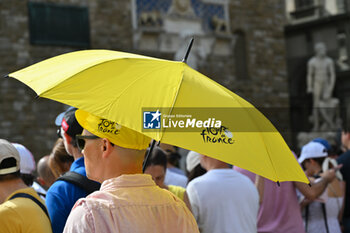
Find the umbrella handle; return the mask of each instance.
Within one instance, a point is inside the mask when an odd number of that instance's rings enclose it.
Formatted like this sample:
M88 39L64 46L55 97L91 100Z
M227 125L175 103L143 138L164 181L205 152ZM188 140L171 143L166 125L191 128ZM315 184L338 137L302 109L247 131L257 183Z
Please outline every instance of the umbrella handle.
M143 172L144 173L148 159L153 150L154 146L155 146L156 140L153 140L151 145L150 150L148 150L147 154L143 162L142 170ZM158 146L159 144L161 142L158 142Z
M193 44L194 38L193 36L191 39L188 47L184 58L183 58L182 62L186 63L187 61L187 59L188 57Z

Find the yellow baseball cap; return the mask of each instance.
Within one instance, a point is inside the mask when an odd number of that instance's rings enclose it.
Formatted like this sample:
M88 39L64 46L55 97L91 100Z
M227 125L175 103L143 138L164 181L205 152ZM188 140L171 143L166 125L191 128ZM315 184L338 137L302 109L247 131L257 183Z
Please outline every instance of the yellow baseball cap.
M98 117L94 115L83 110L78 109L75 114L78 122L82 127L90 132L95 135L101 138L105 138L109 139L112 143L121 147L132 149L142 150L146 149L149 145L151 138L144 135L110 120Z

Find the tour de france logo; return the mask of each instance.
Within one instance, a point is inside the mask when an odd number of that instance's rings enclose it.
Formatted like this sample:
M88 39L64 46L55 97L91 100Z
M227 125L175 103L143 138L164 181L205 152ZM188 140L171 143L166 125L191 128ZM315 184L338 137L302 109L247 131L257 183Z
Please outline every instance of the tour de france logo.
M105 119L101 119L101 121L98 125L98 131L104 133L118 134L119 134L119 129L120 131L121 126L115 122Z
M226 127L224 126L222 126L218 128L212 127L208 127L202 130L203 131L199 134L202 136L204 143L223 144L234 144L235 142L234 138L233 140L233 135L231 131Z

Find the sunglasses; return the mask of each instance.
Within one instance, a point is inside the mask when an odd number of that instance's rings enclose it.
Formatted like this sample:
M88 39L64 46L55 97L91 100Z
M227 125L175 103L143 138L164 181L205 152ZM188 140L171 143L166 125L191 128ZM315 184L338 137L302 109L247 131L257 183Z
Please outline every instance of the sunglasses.
M82 151L84 149L85 145L85 140L88 139L99 139L99 137L94 135L76 135L76 139L77 145L80 151Z

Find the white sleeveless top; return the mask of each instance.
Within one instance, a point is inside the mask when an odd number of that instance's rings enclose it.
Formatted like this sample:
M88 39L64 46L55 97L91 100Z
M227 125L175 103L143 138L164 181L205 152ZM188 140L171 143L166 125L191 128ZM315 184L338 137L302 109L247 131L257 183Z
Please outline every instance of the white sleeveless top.
M322 208L320 202L315 201L309 204L308 229L306 233L327 233L326 229L325 224ZM328 197L326 204L326 211L329 233L341 233L341 231L338 219L338 215L343 201L343 197ZM305 222L305 208L303 214L304 224Z

